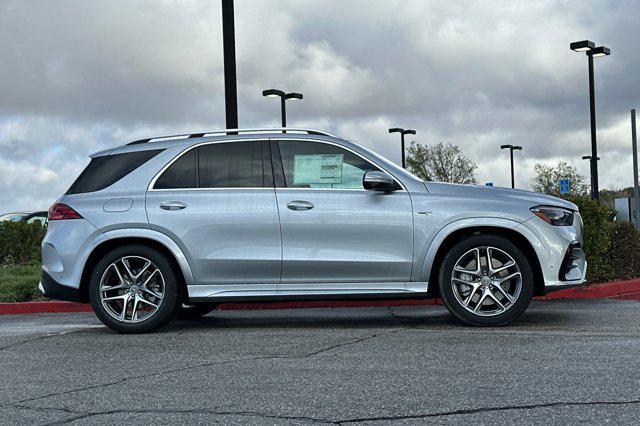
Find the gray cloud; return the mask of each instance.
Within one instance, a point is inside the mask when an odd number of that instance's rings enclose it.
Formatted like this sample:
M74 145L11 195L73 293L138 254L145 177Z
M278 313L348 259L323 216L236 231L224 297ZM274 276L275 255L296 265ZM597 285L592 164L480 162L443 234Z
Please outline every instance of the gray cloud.
M640 98L640 61L635 43L640 37L640 3L636 1L568 2L547 1L455 2L428 1L236 0L236 25L241 126L278 125L277 103L259 96L262 88L275 87L304 92L304 101L289 105L289 123L326 129L367 145L395 161L399 160L398 140L385 131L390 126L409 126L418 129L416 141L427 144L445 141L457 144L479 164L478 179L508 185L508 156L497 148L503 143L519 143L526 149L518 155L517 181L527 188L535 162L569 161L586 174L588 169L579 156L589 153L586 57L569 51L568 42L589 37L612 48L613 55L596 61L596 74L602 186L631 185L628 111ZM223 127L224 115L220 9L216 1L56 1L7 0L0 5L0 205L21 208L45 207L64 191L94 151L143 136Z

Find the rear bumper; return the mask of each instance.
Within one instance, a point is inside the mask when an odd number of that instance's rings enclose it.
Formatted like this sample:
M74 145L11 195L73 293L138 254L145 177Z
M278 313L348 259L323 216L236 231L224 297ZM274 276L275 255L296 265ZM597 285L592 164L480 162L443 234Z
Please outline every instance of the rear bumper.
M42 270L41 280L39 286L40 291L48 298L66 301L77 302L86 302L83 298L79 290L79 289L63 285L54 280L48 273Z

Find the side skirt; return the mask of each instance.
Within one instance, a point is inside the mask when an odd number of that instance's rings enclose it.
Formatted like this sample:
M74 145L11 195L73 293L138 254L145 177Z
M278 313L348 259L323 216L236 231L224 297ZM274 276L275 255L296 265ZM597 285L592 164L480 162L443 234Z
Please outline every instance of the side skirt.
M195 303L202 302L260 301L275 300L312 300L341 299L358 300L394 298L426 298L428 287L428 282L387 282L385 283L326 283L304 284L295 283L289 284L268 284L192 285L187 286L190 301Z

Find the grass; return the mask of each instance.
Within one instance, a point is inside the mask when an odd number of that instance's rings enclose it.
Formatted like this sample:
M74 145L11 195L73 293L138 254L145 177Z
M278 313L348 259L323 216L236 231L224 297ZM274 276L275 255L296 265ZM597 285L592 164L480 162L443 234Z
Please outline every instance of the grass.
M38 288L38 284L40 279L41 269L39 262L22 266L0 266L0 302L21 302L37 300L45 300Z

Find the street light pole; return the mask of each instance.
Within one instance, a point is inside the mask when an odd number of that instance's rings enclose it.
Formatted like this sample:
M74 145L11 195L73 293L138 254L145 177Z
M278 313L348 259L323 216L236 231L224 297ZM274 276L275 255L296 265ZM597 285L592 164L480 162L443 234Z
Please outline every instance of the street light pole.
M511 177L511 185L512 189L515 188L514 169L514 162L513 151L516 150L522 150L522 146L515 146L510 144L508 145L501 145L501 149L509 149L510 151L510 155Z
M638 181L638 158L637 147L636 124L636 118L635 109L631 109L631 121L632 139L633 169L634 181L634 209L635 213L634 224L636 229L640 230L640 191Z
M610 49L604 46L600 46L596 47L594 42L587 40L581 41L570 43L570 49L579 52L585 52L588 58L589 89L590 109L590 121L591 143L592 152L590 161L591 169L591 197L595 200L599 200L599 180L598 175L596 127L595 95L594 74L594 69L593 58L596 57L610 55Z
M591 162L592 156L590 155L581 156L583 160L589 160L590 170L593 171L592 160ZM592 174L591 173L590 180L590 191L592 198L593 196L593 179L594 175ZM600 160L600 157L596 157L596 162Z
M302 100L304 96L300 93L293 92L287 93L278 89L267 89L262 92L263 96L268 97L279 97L281 104L281 127L286 129L286 100ZM283 134L287 132L283 130Z
M400 133L401 137L401 160L402 168L406 168L405 145L405 135L408 134L415 135L416 131L412 129L395 128L391 128L390 130L389 128L389 133Z
M222 12L223 40L224 72L226 129L238 129L237 93L236 66L235 43L234 18L234 5L233 0L221 0Z

